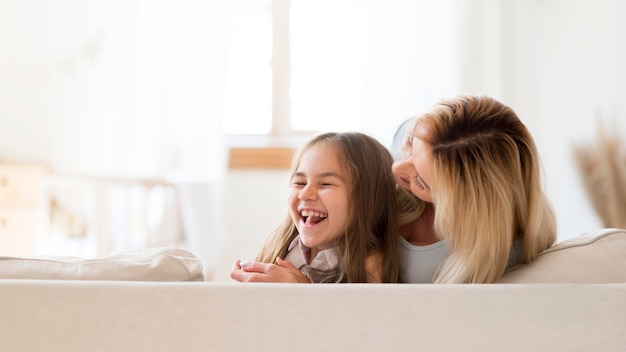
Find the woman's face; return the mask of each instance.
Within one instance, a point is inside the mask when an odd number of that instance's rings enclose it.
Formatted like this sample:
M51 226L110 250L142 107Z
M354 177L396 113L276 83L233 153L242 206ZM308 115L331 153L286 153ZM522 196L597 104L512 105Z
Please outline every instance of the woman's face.
M393 163L392 170L396 178L397 183L402 187L410 190L416 196L420 199L426 202L433 203L431 191L431 186L434 185L433 170L433 164L431 154L431 147L421 139L415 136L415 134L420 135L425 131L418 126L415 133L408 133L402 146L402 155Z

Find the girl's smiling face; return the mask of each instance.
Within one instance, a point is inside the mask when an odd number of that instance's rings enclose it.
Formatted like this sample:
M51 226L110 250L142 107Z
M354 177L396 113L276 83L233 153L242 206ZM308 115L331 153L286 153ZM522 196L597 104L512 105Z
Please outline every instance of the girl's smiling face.
M345 232L349 223L350 209L350 204L349 200L352 178L345 166L341 163L335 148L327 143L321 142L308 149L302 154L297 168L291 178L291 185L288 198L290 215L299 232L302 243L312 249L311 259L320 251L332 247L335 243L336 239Z

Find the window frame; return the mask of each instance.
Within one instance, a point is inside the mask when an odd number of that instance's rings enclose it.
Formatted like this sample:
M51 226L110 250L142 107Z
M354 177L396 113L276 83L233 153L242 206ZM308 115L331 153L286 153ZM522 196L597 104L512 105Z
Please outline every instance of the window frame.
M291 128L289 119L290 113L290 103L289 99L290 79L290 0L271 0L272 32L273 45L272 50L272 114L270 133L245 135L231 134L227 135L229 142L229 169L288 169L290 165L292 156L303 138L313 135L316 131L297 131Z

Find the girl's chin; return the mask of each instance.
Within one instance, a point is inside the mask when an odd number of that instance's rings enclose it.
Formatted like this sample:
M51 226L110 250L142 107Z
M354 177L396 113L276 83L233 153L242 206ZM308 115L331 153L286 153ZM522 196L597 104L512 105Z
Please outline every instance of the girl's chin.
M306 247L311 248L315 248L320 246L321 244L319 241L319 236L317 236L310 234L300 232L300 240L302 244Z
M328 236L323 237L319 235L306 234L300 233L300 240L303 245L308 248L315 248L319 250L319 251L330 248L334 246L335 242L334 240L329 242L320 242L320 238L333 238L337 236L332 236L328 237Z

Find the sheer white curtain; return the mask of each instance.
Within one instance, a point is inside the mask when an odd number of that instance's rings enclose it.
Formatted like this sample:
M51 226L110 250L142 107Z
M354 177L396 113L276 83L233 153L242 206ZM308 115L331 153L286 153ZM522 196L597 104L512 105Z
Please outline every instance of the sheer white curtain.
M121 157L123 169L138 174L161 174L176 185L181 198L185 231L190 248L203 259L205 266L210 267L223 236L222 215L222 190L227 161L227 152L222 126L224 77L226 61L229 10L227 1L124 0L108 3L109 32L104 43L109 55L105 60L113 75L107 75L110 83L109 96L113 104L107 104L124 133L116 157Z
M222 101L225 69L228 13L227 1L120 0L107 2L107 14L104 26L101 54L102 78L106 85L103 93L108 120L108 132L115 135L117 147L115 154L100 149L101 154L115 156L117 160L108 162L118 172L139 175L168 175L173 172L198 179L220 180L224 171L226 153L222 128ZM100 136L100 129L93 129L92 133Z
M4 98L0 102L3 125L33 142L39 148L29 148L29 154L15 153L31 159L50 160L57 170L68 172L136 176L163 177L174 171L206 179L219 179L226 163L222 129L222 100L228 33L229 0L60 0L52 2L44 0L5 0L0 3L0 88Z
M11 144L0 143L4 157L46 161L57 173L128 179L163 179L179 186L187 206L188 233L203 233L203 237L194 236L192 245L205 257L209 255L205 236L221 234L221 185L226 171L227 153L222 127L222 102L228 33L229 0L57 0L2 0L0 6L0 90L4 98L0 101L0 120L5 127L0 136L10 136Z

